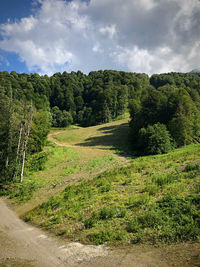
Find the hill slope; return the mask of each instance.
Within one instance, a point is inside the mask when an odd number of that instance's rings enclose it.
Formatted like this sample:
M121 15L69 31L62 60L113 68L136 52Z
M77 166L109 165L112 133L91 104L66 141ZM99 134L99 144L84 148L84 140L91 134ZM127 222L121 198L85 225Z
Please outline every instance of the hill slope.
M128 119L124 119L118 121L92 127L84 128L73 126L64 130L52 130L49 135L50 142L44 153L48 153L48 158L44 170L34 172L30 172L28 168L26 170L23 184L15 184L11 191L12 192L7 191L19 204L15 204L15 209L18 214L22 215L48 199L53 195L57 194L63 190L66 186L92 177L106 170L129 162L129 158L127 155L127 151L128 145L126 141L128 138ZM28 165L32 165L30 162Z
M62 235L71 240L78 240L84 243L102 244L106 242L111 245L116 244L124 244L145 242L154 244L160 242L168 243L180 241L193 240L198 240L200 235L200 185L199 181L200 171L200 145L192 145L176 150L170 154L135 158L129 165L109 170L91 179L82 181L76 184L68 186L58 195L54 196L48 201L44 203L25 215L25 220L30 221L54 232L58 235Z

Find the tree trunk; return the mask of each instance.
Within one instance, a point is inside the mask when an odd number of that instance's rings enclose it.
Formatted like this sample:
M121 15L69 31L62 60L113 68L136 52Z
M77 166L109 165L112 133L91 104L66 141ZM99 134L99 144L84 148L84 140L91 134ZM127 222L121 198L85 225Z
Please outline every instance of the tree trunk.
M16 164L18 162L19 154L20 147L21 143L21 139L23 126L21 123L20 129L18 143L17 151L16 160Z
M9 163L9 156L12 144L12 122L13 108L12 93L12 89L11 91L11 95L9 101L9 112L8 110L9 114L8 127L8 137L6 153L5 168L6 169L8 167Z
M26 148L28 141L28 140L30 133L32 120L33 112L32 102L31 101L31 106L30 117L28 123L27 130L26 127L26 123L24 123L24 139L22 151L22 164L20 178L20 183L24 182L23 181L23 177L25 162L26 152Z
M15 172L14 177L16 177L18 173L19 166L18 162L19 156L20 147L21 143L22 132L23 128L23 124L21 122L19 135L18 144L16 158Z

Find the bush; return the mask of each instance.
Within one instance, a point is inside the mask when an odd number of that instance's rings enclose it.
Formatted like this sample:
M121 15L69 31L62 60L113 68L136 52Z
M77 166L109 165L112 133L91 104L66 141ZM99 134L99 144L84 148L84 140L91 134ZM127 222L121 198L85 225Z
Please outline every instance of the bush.
M33 181L25 181L22 183L18 183L12 184L10 185L10 189L8 191L9 196L10 194L10 198L17 198L19 202L24 202L31 199L32 198L34 193L37 189L41 187L41 184Z
M110 219L114 217L116 213L116 210L114 208L110 208L104 207L100 210L99 214L99 218L102 220Z
M139 138L138 142L139 146L139 150L144 154L148 155L149 154L162 154L170 152L173 148L173 146L171 140L170 134L164 124L156 123L158 124L150 125L146 128L141 128L139 132Z
M37 153L32 156L31 156L26 165L26 168L30 171L37 171L44 170L46 161L47 161L49 153L44 151L42 152Z
M185 172L195 171L199 171L200 169L200 164L198 163L196 164L190 164L186 165L184 171L185 169Z

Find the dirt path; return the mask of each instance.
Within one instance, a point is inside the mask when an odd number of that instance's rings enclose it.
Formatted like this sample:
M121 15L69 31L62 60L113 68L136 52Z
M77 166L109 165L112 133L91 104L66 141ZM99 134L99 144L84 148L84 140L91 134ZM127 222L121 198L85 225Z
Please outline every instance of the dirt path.
M40 230L23 222L17 216L13 211L12 212L1 198L0 201L0 266L37 266L44 267L79 266L80 262L88 260L94 257L107 255L107 249L102 246L86 246L79 243L66 243L56 240Z

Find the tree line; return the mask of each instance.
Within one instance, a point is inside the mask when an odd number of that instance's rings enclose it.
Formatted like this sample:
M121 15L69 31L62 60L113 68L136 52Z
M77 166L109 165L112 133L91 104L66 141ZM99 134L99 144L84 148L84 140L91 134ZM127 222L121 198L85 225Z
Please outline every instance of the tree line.
M36 73L34 74L19 74L15 72L9 73L5 71L0 73L0 90L4 90L6 91L11 87L13 91L13 97L19 100L23 98L32 99L33 102L36 108L41 108L48 105L51 109L53 120L52 122L54 127L64 127L70 124L78 123L83 126L90 126L102 123L107 122L123 114L127 111L129 98L139 97L148 86L149 84L149 79L148 75L116 71L107 70L103 71L94 71L86 75L79 71L69 73L65 72L61 73L55 73L53 76L49 77L47 75L41 76Z

